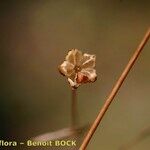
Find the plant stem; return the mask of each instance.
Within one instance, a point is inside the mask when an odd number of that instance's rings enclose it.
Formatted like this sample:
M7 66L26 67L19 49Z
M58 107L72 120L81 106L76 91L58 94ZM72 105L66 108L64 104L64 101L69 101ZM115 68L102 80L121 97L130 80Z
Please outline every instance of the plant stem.
M77 125L77 118L78 120L77 116L78 118L77 104L77 89L72 89L72 96L71 109L71 126L74 127Z
M100 111L94 122L88 132L86 136L83 141L82 146L81 144L80 150L85 150L85 149L90 141L97 128L105 114L114 98L121 86L128 74L138 57L140 53L143 49L150 36L150 28L149 28L141 42L135 51L135 52L129 61L127 65L123 71L121 75L117 81L115 85L110 93L103 106L100 110Z

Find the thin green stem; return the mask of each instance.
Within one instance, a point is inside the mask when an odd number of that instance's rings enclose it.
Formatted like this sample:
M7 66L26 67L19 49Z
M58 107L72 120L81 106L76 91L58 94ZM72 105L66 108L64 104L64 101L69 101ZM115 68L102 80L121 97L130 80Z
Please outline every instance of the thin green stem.
M77 104L77 89L72 89L72 95L71 108L71 126L74 127L77 125L78 121L78 117Z

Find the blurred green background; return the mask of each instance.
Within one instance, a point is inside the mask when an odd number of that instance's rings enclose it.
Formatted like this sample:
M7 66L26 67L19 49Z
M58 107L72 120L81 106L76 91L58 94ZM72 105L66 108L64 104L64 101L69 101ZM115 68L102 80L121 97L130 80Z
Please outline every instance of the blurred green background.
M98 76L98 80L93 84L89 84L79 87L78 92L78 104L80 124L82 125L92 122L97 115L111 89L131 56L146 32L150 24L150 1L130 0L79 0L81 1L65 0L57 1L51 0L31 0L17 1L0 1L0 30L1 43L0 46L1 51L0 60L1 71L0 114L0 137L4 139L9 139L24 140L43 133L57 130L70 125L70 113L71 95L70 88L65 78L58 73L57 67L63 60L69 49L76 48L90 54L96 54L97 58L96 67ZM120 146L125 144L132 140L144 128L150 125L150 40L145 47L134 67L131 71L121 89L103 120L101 125L94 135L88 147L89 150L117 150ZM150 136L132 148L132 150L150 150Z

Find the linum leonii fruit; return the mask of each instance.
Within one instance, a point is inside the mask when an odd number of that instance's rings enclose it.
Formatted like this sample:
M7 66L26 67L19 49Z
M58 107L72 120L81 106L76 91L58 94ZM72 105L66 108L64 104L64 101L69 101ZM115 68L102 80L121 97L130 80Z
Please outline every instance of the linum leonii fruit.
M81 85L85 83L95 82L97 78L96 70L94 69L95 67L96 56L91 54L83 53L77 49L74 49L70 50L65 58L65 61L59 66L59 70L62 75L66 76L69 83L72 88L75 89Z

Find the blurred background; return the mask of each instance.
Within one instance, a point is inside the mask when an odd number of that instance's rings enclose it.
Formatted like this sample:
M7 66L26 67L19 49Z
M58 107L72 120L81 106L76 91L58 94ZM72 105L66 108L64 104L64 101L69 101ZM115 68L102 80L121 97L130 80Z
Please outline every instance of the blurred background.
M1 42L0 47L1 51L0 60L1 75L0 110L0 139L4 139L25 140L43 133L54 131L66 127L70 126L70 116L71 94L69 85L64 77L60 75L57 69L63 60L69 49L76 48L90 54L96 54L97 58L96 67L98 76L98 80L93 84L89 84L79 87L78 92L78 107L80 123L82 125L93 122L103 104L105 99L111 90L115 82L119 76L150 25L150 1L146 0L132 0L81 0L77 1L71 0L47 0L43 1L37 0L29 0L19 1L1 1L0 4L0 34ZM117 150L123 145L131 141L145 128L150 127L150 45L150 40L145 47L134 67L128 76L111 106L93 137L88 147L89 150ZM131 150L149 150L150 146L150 135L145 139L134 146Z

